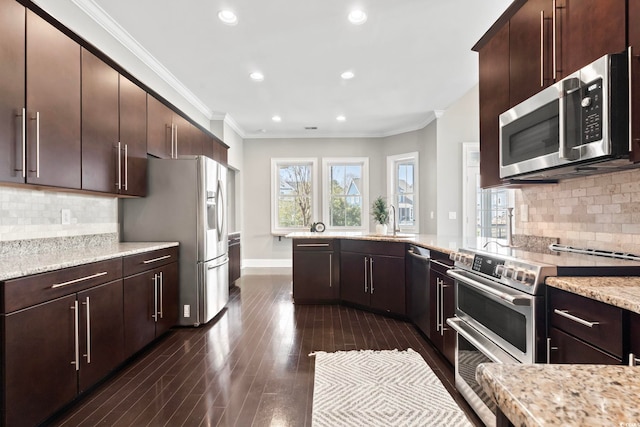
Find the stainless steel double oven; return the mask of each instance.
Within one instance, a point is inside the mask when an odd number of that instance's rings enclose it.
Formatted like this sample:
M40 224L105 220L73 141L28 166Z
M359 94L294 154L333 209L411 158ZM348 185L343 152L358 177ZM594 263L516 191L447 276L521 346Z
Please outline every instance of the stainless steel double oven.
M447 273L455 280L456 316L446 321L457 333L457 341L455 361L455 385L486 425L495 425L495 405L474 378L476 369L480 363L532 363L544 361L545 314L544 291L541 285L545 276L555 274L554 266L526 263L509 257L475 251L463 250L452 255L456 267Z

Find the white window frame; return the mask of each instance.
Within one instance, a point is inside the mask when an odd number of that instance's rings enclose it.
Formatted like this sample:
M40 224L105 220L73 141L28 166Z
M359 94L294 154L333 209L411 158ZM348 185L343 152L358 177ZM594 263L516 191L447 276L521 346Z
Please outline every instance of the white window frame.
M409 152L409 153L387 156L387 198L389 205L392 205L394 200L394 190L396 187L396 171L398 163L403 162L412 161L414 164L414 212L415 224L412 226L398 226L401 232L410 233L419 233L420 227L420 221L419 184L420 180L419 159L419 152ZM398 206L394 205L397 214ZM391 223L389 227L393 227Z
M309 231L308 227L280 227L278 223L278 207L279 185L279 168L283 165L311 165L312 169L311 173L312 185L311 204L312 202L311 222L317 221L319 211L318 188L318 163L317 158L271 158L271 235L282 236L291 232L302 231Z
M365 157L344 157L342 158L323 158L322 163L323 179L322 177L323 189L322 193L323 217L327 230L344 231L368 231L370 222L369 189L369 158ZM362 181L360 189L362 197L362 224L360 227L330 226L330 198L331 180L330 167L333 165L362 165Z

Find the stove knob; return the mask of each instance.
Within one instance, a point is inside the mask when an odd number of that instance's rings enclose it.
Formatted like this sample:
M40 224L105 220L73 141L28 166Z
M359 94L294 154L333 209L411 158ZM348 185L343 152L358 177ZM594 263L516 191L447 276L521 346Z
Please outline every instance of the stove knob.
M515 270L513 267L504 267L503 277L510 279L512 279L514 278Z
M505 266L501 264L499 265L497 265L495 269L495 275L497 276L501 276L504 274L505 270Z
M516 269L514 273L513 278L514 280L519 282L523 282L525 277L525 270L521 269Z
M456 252L455 252L451 252L449 255L449 259L453 261L457 260L455 259L457 254Z
M474 260L474 256L472 255L463 255L463 259L462 261L464 265L470 266L473 264Z
M535 278L536 277L534 272L530 270L526 270L525 273L522 283L532 285L534 284Z

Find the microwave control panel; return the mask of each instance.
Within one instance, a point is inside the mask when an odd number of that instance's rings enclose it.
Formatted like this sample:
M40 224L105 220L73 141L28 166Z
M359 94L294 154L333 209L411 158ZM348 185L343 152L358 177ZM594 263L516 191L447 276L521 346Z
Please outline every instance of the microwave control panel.
M603 85L602 79L598 79L585 85L581 89L581 121L582 144L585 144L601 140L602 136L603 107L602 103L603 91L602 85Z

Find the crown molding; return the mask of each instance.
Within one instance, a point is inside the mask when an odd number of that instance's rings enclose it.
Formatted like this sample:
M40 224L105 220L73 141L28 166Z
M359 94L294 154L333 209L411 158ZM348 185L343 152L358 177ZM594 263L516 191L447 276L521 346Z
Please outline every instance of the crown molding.
M247 134L233 118L231 115L227 114L224 117L224 123L230 127L243 139L247 138Z
M120 25L103 9L96 3L92 0L71 0L75 5L95 22L124 47L128 50L186 100L206 117L211 120L214 115L210 108L206 105L165 67L130 34Z

